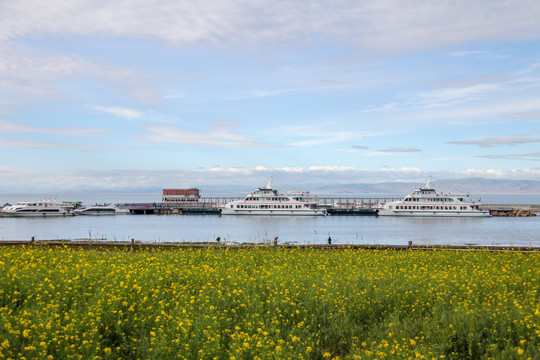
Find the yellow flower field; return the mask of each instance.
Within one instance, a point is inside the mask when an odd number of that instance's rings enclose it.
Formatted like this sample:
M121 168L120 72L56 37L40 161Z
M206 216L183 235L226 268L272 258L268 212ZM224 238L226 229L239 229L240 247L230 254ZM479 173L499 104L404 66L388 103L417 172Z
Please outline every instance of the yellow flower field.
M241 249L219 248L146 251L93 251L58 248L2 247L0 251L0 359L276 359L540 359L540 253L530 253L438 250L434 251L284 249Z

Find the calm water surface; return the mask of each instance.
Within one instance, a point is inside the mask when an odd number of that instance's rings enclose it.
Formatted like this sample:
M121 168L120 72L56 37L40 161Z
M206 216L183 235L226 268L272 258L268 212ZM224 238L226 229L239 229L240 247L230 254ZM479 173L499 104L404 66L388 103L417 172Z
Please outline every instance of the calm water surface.
M119 215L117 216L80 216L56 218L0 218L0 239L5 240L25 240L34 236L38 239L99 239L128 241L132 238L146 242L212 242L219 236L226 242L249 243L260 243L269 242L276 236L280 237L278 241L298 244L323 243L331 236L334 243L345 244L407 244L409 240L417 244L462 244L540 246L540 217L518 218L493 217L489 218L429 218L350 216L307 217L278 217L262 216L258 217L202 215Z
M0 218L0 240L29 240L33 235L38 239L105 239L111 241L128 241L132 238L146 242L212 242L219 236L225 241L231 243L259 243L270 242L277 235L280 243L311 244L326 243L329 235L336 244L394 244L405 245L410 241L416 244L452 244L540 246L540 217L518 218L493 217L487 218L421 218L399 217L349 216L306 217L277 217L263 216L257 217L202 215L121 215L117 216L82 216L55 218ZM160 202L159 194L71 194L67 196L59 196L58 200L78 200L88 204L98 202ZM497 195L491 203L540 203L538 195L509 196ZM0 203L42 199L38 196L0 195ZM487 204L486 195L481 198Z

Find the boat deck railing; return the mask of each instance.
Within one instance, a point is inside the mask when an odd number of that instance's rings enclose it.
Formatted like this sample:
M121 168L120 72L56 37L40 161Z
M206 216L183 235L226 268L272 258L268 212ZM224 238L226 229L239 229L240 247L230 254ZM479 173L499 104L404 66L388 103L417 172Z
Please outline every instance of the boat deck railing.
M222 208L227 202L243 200L243 197L226 196L228 197L202 197L196 200L187 200L145 203L128 203L116 204L120 207L140 210L147 209L189 209L204 208L208 209L215 208ZM331 197L325 196L323 197L312 197L308 200L317 202L320 207L324 207L330 209L371 209L380 203L384 203L390 201L400 200L402 198L392 197Z

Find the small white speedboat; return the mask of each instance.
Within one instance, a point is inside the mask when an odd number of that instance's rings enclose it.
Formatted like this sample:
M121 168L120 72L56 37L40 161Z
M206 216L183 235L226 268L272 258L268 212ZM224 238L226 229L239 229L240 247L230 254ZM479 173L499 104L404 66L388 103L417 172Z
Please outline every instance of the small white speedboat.
M130 213L129 209L119 208L115 204L103 205L99 205L95 204L97 205L82 207L74 210L73 212L77 215L91 215L95 216L112 215L126 215Z
M27 201L19 202L13 205L7 205L1 209L0 216L9 217L53 217L74 215L69 206L65 204L58 203L53 200L42 200L38 201Z

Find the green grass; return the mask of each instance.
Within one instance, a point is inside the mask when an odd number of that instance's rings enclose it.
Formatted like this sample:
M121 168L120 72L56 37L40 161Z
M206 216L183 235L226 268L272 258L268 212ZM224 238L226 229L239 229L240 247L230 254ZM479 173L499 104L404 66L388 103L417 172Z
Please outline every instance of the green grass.
M540 306L539 291L540 253L440 251L396 251L296 249L181 249L139 252L119 251L80 251L69 249L41 249L13 247L0 249L0 358L109 359L125 358L158 359L271 359L378 358L515 359L540 359Z

